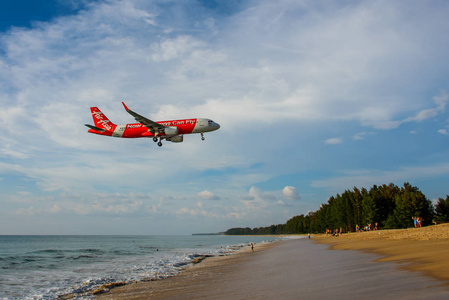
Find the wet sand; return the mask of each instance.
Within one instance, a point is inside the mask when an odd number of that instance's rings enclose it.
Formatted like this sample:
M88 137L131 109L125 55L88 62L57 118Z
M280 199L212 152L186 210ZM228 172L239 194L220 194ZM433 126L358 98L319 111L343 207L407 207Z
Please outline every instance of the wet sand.
M116 288L105 294L99 296L95 299L300 299L350 299L354 298L369 299L379 298L400 299L449 299L449 287L443 282L423 275L419 272L410 272L397 267L395 263L378 261L380 256L375 254L358 251L330 250L328 244L320 243L331 241L331 238L319 237L319 244L305 238L273 243L263 248L256 244L255 253L249 251L226 257L209 258L176 276L162 280L136 283Z

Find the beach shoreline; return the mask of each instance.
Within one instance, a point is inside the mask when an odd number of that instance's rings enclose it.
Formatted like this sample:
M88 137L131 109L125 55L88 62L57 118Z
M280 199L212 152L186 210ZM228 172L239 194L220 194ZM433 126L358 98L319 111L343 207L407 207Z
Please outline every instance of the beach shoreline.
M122 286L105 289L104 293L98 293L94 298L98 300L105 299L123 299L127 300L136 299L168 299L172 297L176 297L182 288L195 282L197 277L204 277L211 280L214 274L226 272L230 268L245 260L250 256L275 246L280 240L275 240L277 241L260 243L255 244L253 249L248 245L234 253L227 255L219 255L206 257L199 262L188 265L184 270L174 276L161 279L153 279L130 283Z
M166 279L147 282L138 282L115 288L106 293L98 295L94 299L271 299L280 297L284 299L297 299L299 294L308 299L329 298L341 299L362 297L368 293L373 296L383 297L387 295L399 299L419 299L424 296L428 299L438 299L449 298L449 289L448 258L444 257L448 244L449 224L418 229L388 230L348 234L337 237L322 235L314 235L311 240L304 237L265 244L257 244L253 253L248 246L234 255L205 258L201 263L189 267L177 275ZM436 262L428 257L437 256ZM410 249L403 253L404 247Z

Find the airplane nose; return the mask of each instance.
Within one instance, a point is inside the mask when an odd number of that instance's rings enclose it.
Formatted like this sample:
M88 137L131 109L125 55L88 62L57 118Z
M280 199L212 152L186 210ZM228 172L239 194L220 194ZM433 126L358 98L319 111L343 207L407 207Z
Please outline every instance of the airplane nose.
M221 126L217 123L215 123L215 124L218 130L220 127Z

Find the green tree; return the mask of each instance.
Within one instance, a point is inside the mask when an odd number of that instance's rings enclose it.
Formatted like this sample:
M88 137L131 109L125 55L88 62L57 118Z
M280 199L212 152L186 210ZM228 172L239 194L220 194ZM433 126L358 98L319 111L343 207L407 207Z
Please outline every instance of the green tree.
M436 216L438 221L446 222L449 221L449 194L448 196L447 194L446 199L440 198L435 206L435 210Z
M433 218L434 212L433 206L430 200L428 200L424 194L416 187L411 186L409 183L404 183L404 188L401 189L402 194L404 195L403 199L406 201L407 209L410 214L410 218L414 217L420 217L423 223L423 225L427 225L431 224Z
M395 199L395 204L396 206L393 212L393 213L388 219L386 224L388 228L407 228L411 226L412 219L410 219L414 216L408 211L407 204L407 200L404 200L404 196L402 195L397 195Z
M400 188L392 183L388 185L383 185L378 188L379 192L379 196L375 199L377 211L376 221L383 224L393 212L395 206L394 201L396 195L400 193Z
M361 226L362 220L362 206L363 196L366 192L365 188L364 190L363 188L361 192L358 188L354 187L353 189L352 200L353 206L352 204L354 223L354 227L351 229L355 230L355 225Z
M314 232L318 232L317 228L317 220L316 213L314 212L309 212L307 216L305 216L304 221L304 233Z
M373 197L367 194L363 197L362 204L363 225L367 224L371 224L374 225L374 219L376 215L377 211L376 207L375 202L373 199Z
M300 216L296 216L290 219L286 222L286 229L285 227L286 233L294 234L298 234L305 233L304 230L304 225L303 223L304 219L304 215L298 215Z
M334 204L334 209L335 221L334 228L336 227L337 228L346 227L347 213L347 209L345 204L344 196L346 192L342 195L343 196L338 195Z
M395 207L392 215L390 215L387 221L387 227L396 228L405 228L413 226L413 217L419 217L423 220L423 225L428 225L431 223L433 216L433 207L431 201L427 199L423 193L416 187L412 186L408 183L404 183L404 186L400 189L400 193L395 198Z

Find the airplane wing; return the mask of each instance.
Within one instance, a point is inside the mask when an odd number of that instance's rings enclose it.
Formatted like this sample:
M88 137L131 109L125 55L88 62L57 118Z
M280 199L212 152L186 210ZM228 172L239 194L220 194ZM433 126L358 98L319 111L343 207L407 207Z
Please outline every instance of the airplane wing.
M164 126L155 122L136 113L129 109L123 101L122 103L126 111L134 117L136 121L147 127L150 131L151 132L154 134L154 132L163 132L165 128Z

